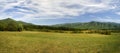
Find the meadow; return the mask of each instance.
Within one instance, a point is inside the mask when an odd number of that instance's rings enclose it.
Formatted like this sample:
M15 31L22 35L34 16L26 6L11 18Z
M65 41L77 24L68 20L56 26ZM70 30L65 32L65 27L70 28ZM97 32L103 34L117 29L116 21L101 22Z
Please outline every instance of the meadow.
M76 34L64 33L60 33L44 32L35 32L26 31L22 32L0 32L0 53L120 53L120 34L118 33L113 33L110 35L94 34L78 34L80 33Z

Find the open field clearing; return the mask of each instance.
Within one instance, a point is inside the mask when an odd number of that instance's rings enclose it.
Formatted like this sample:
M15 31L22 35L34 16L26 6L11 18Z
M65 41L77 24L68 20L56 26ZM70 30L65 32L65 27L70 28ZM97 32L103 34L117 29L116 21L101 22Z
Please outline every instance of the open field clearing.
M0 32L0 53L120 53L120 34L105 35L97 34L74 34L62 33L58 33L42 32Z

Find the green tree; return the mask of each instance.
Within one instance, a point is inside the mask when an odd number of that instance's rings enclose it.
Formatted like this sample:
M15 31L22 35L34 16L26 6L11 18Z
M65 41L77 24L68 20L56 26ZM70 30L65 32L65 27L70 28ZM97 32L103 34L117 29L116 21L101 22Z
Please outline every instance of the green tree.
M10 21L12 22L9 22L6 28L7 28L7 31L17 31L18 29L18 24L16 22Z
M18 31L23 31L24 29L23 30L23 26L24 25L20 24L18 26Z

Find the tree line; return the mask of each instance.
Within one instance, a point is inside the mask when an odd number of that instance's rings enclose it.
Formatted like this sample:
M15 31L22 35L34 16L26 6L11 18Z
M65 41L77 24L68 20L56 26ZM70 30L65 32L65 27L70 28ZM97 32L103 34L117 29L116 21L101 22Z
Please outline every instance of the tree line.
M22 24L15 21L9 18L8 19L0 20L0 31L22 31L23 29L23 25Z
M20 21L16 21L12 19L8 18L6 19L0 20L0 31L41 31L50 32L54 32L52 31L57 32L64 33L66 31L71 31L71 33L83 33L85 32L83 31L88 31L84 33L97 33L98 33L107 35L108 33L108 35L112 33L110 32L120 32L120 29L119 31L120 27L119 28L120 25L115 23L116 24L110 23L112 24L108 23L108 24L97 22L83 23L85 24L81 23L83 24L79 23L81 24L68 24L58 25L50 26L36 25L33 24ZM105 28L100 28L103 27Z

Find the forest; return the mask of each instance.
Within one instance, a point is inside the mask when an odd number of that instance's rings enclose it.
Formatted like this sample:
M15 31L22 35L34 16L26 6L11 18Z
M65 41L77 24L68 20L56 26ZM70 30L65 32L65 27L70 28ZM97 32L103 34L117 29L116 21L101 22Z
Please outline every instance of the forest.
M67 31L68 32L69 31L71 33L93 33L108 34L108 35L112 32L120 32L120 24L119 23L105 22L100 22L94 21L82 23L69 23L63 24L49 25L51 26L45 25L37 25L30 23L23 22L21 21L17 21L10 18L8 18L6 19L0 20L0 31L39 31L50 32L54 32L65 33Z

